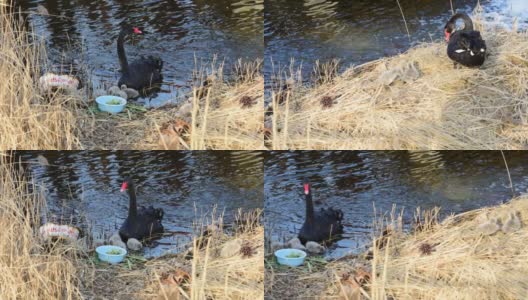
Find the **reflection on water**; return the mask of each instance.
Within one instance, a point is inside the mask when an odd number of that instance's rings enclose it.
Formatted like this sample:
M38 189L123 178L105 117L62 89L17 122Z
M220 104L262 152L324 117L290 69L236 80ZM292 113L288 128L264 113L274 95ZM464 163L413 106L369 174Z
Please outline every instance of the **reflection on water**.
M163 92L151 99L153 106L170 100L177 101L179 96L188 90L194 65L194 56L208 60L216 53L229 64L239 58L254 59L263 55L262 25L263 19L263 0L243 0L237 1L221 0L163 1L125 1L81 0L77 1L59 0L30 1L14 1L25 11L29 13L30 21L38 34L45 37L53 63L57 64L61 62L61 52L67 52L68 62L88 64L95 86L116 84L120 74L116 50L116 39L122 23L129 23L144 28L147 33L136 45L127 44L127 54L131 57L152 55L161 57L165 63L163 69L164 81ZM37 5L42 5L48 10L49 15L39 15Z
M159 240L160 245L147 250L147 255L157 255L190 241L193 221L201 217L202 213L211 213L216 204L220 212L225 212L225 222L232 222L237 209L249 210L262 207L263 159L261 152L240 151L224 151L186 152L169 151L165 152L92 151L86 152L20 152L24 162L30 162L31 173L39 184L45 189L50 212L48 216L56 215L86 221L79 225L84 228L91 227L95 234L104 233L108 235L116 231L126 218L128 206L128 196L120 192L121 183L129 174L136 182L139 205L163 208L165 212L163 223L166 230L179 233ZM48 159L50 166L42 166L35 163L39 153Z
M500 152L444 151L416 152L400 151L298 151L294 152L273 152L267 155L264 164L265 168L264 201L267 234L276 239L290 238L297 234L304 221L304 200L302 192L302 182L306 179L312 183L314 198L327 205L342 209L345 216L345 239L337 244L358 251L371 239L374 206L379 213L389 213L394 203L399 208L404 208L404 221L410 225L416 207L427 209L439 206L443 215L465 211L488 205L497 204L511 199L512 194L506 169ZM505 152L516 195L528 189L528 170L525 165L528 158L528 152Z

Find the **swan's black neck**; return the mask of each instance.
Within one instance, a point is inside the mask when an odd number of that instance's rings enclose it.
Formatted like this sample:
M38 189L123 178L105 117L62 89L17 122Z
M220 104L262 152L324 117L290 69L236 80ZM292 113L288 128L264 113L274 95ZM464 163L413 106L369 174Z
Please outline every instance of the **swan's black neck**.
M120 62L121 68L122 73L127 73L128 71L128 64L124 47L124 39L127 35L125 30L121 30L118 37L117 42L117 49L118 57Z
M474 29L473 27L473 23L471 19L468 15L461 13L457 13L449 20L448 24L452 31L455 31L456 29L456 22L458 19L462 19L464 23L464 30L472 31Z
M135 218L137 215L137 210L136 193L134 184L132 180L127 180L127 190L129 197L129 210L128 217L131 218Z
M314 210L311 192L308 187L308 192L305 197L306 207L306 221L307 223L311 223L313 222L314 214Z

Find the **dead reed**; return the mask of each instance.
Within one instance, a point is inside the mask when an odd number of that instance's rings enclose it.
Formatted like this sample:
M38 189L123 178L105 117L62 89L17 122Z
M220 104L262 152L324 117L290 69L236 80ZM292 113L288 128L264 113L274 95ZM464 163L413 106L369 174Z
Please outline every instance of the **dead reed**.
M524 149L528 144L528 89L526 84L528 76L528 36L526 32L509 31L489 25L480 20L477 14L475 19L487 43L491 53L483 67L479 69L455 69L446 54L446 45L442 42L426 43L397 56L384 58L351 68L328 83L309 87L299 84L299 71L291 70L282 75L283 83L274 88L272 99L273 106L271 148L276 149L496 149Z
M30 33L22 17L12 11L12 7L7 5L0 5L0 75L2 79L0 83L0 132L0 149L71 149L80 147L76 134L76 123L75 112L70 108L75 107L78 100L76 97L59 94L45 95L38 88L38 81L44 59L46 55L44 44L40 38Z
M6 154L2 153L0 160L0 225L2 229L0 233L0 298L5 299L80 299L81 295L78 287L79 281L77 275L82 266L82 261L78 260L69 247L44 247L37 234L40 223L40 212L44 200L37 185L27 180L18 167L8 163Z

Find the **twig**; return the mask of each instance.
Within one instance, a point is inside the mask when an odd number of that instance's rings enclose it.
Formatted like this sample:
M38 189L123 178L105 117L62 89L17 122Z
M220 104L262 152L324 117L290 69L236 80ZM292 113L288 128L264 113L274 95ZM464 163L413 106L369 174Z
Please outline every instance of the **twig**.
M504 161L510 183L510 188L512 192L512 195L514 198L515 194L514 189L512 181L511 176L506 159L503 151L501 150L500 150L503 160Z
M397 0L397 3L398 5L403 18L404 22L408 37L410 43L411 39L410 34L406 20L404 15L403 10L400 4L399 0Z

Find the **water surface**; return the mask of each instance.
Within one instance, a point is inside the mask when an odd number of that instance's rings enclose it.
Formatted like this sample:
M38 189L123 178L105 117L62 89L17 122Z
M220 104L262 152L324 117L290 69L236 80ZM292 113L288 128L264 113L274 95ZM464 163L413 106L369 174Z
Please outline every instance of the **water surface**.
M297 151L295 152L272 152L266 155L265 165L264 202L267 235L276 240L286 240L297 235L304 221L305 215L305 206L302 183L305 179L311 181L314 200L321 202L316 208L326 205L342 209L344 213L345 230L344 239L337 243L338 250L358 252L371 240L374 219L390 212L394 204L399 210L404 209L404 221L409 228L416 208L429 209L436 206L441 208L442 216L453 213L458 213L489 205L495 205L512 198L512 191L503 159L499 151L442 151L420 152L396 151ZM528 185L527 152L505 152L512 180L515 195L526 192Z
M126 46L129 61L142 55L152 55L161 57L164 62L163 72L164 82L161 92L146 99L147 104L159 105L168 101L179 101L181 96L189 91L192 79L192 72L195 67L195 57L207 63L216 53L220 61L225 59L227 65L231 65L239 58L252 60L263 55L262 23L263 19L263 0L177 0L163 1L159 0L147 1L60 0L14 1L29 13L30 21L37 33L45 38L52 62L59 66L65 53L66 63L73 61L88 66L91 75L90 79L96 87L116 84L120 75L116 49L116 39L123 23L128 23L142 28L148 33L134 45L129 42ZM37 5L45 7L50 15L39 15Z
M225 213L225 223L232 222L239 208L245 211L263 207L263 157L261 152L241 151L199 151L195 152L161 151L129 151L35 152L20 152L24 161L29 163L31 173L35 179L44 189L49 209L48 218L56 217L65 219L72 218L83 230L88 228L96 235L104 233L108 236L117 231L127 215L129 199L127 193L120 193L121 184L127 176L131 176L136 183L138 205L159 207L164 209L163 225L166 231L175 233L157 241L157 246L145 249L147 255L158 255L168 251L173 251L191 240L194 221L200 221L202 215L210 215L215 206L219 213ZM38 164L38 155L44 156L51 165L47 166Z
M273 61L277 71L279 65L288 66L292 57L296 60L296 69L302 64L302 73L305 80L309 79L315 59L325 61L335 58L340 59L343 67L361 63L387 56L392 56L405 51L410 47L419 43L444 39L443 29L452 12L450 1L416 0L400 0L401 11L397 1L391 0L374 1L362 0L357 1L337 0L266 0L264 16L265 55L268 62ZM510 25L516 16L522 29L528 27L528 4L523 0L483 0L484 15L487 20ZM477 0L453 0L453 8L458 12L465 12L471 14L477 3ZM273 72L271 63L266 63L265 73L268 79Z

